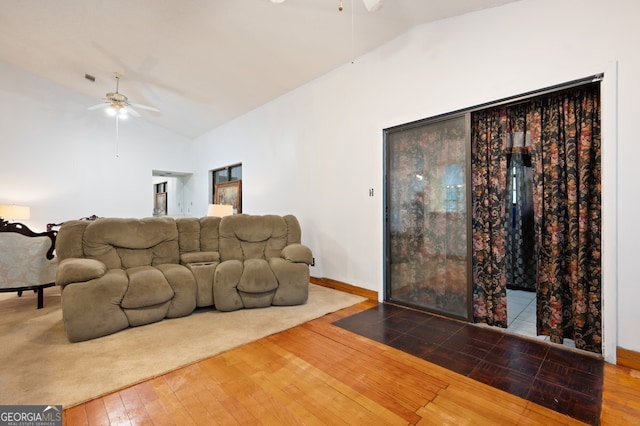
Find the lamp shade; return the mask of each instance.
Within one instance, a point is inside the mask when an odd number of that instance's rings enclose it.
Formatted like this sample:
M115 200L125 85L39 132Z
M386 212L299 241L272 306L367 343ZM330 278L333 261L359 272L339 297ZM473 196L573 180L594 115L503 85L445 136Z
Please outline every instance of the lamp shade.
M11 220L26 220L30 219L30 209L28 206L6 205L0 205L0 217Z
M213 204L209 204L207 214L207 216L211 216L222 217L230 215L233 215L233 205Z

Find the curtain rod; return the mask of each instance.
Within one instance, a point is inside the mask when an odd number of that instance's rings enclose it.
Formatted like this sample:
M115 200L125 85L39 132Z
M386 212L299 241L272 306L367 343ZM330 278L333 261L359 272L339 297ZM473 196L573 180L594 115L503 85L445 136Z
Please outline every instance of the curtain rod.
M603 72L592 76L587 77L560 84L514 96L495 101L490 102L473 107L465 109L465 112L476 112L476 111L503 105L513 105L526 102L536 97L569 89L602 81L604 77Z
M457 116L503 105L520 103L525 102L535 97L576 87L602 81L604 77L603 72L579 79L540 89L509 97L445 113L421 119L411 122L390 127L382 130L386 133L409 130L422 125L426 122L436 122L442 120L451 119Z

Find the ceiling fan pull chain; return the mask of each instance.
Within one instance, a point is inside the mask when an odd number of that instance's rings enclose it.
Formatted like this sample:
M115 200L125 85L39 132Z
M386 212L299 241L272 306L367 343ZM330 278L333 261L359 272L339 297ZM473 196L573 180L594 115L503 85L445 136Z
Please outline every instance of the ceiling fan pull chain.
M354 64L355 59L354 54L355 56L355 49L354 51L355 46L354 39L355 41L354 28L354 19L355 21L354 14L354 2L355 1L351 0L351 59L352 57L351 63Z
M115 156L118 157L119 157L119 118L117 114L115 118L116 120L116 149Z

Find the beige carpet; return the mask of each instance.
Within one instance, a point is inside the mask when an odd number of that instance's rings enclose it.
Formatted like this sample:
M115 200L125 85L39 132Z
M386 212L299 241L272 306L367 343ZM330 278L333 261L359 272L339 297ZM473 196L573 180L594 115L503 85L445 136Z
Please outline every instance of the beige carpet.
M35 294L29 293L20 298L14 293L0 294L0 405L13 404L38 404L71 406L137 383L258 339L284 330L359 302L365 298L310 284L309 301L305 305L289 307L273 307L224 313L211 310L197 311L188 317L166 320L157 323L129 329L101 338L79 343L69 343L64 333L58 287L45 289L45 308L37 311Z

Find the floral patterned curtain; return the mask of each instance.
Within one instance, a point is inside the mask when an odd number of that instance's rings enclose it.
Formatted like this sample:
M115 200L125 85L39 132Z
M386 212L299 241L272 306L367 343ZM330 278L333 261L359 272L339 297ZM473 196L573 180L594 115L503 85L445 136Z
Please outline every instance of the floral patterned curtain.
M474 321L507 328L506 289L506 265L505 261L506 233L506 205L505 200L507 172L507 118L506 109L502 108L483 110L472 115L472 189L472 234L473 254L472 265Z
M513 163L525 165L530 155L532 175L532 195L534 234L533 255L528 259L536 261L538 317L537 334L550 336L552 342L562 343L564 337L573 339L577 348L601 354L601 174L600 161L601 151L600 128L599 84L594 84L535 98L526 104L498 107L472 114L473 284L474 321L506 328L506 282L516 277L510 272L514 256L509 251L516 243L508 231L514 218L510 209L512 202L511 172ZM526 202L521 205L524 214Z
M534 202L535 226L538 248L538 316L537 320L538 334L549 335L552 342L562 343L564 337L573 339L577 348L598 353L602 352L601 307L601 159L599 84L588 86L536 99L532 103L528 119L533 141L532 161L534 169Z

